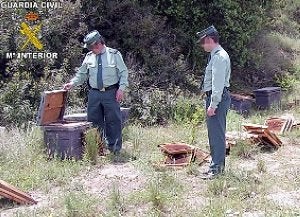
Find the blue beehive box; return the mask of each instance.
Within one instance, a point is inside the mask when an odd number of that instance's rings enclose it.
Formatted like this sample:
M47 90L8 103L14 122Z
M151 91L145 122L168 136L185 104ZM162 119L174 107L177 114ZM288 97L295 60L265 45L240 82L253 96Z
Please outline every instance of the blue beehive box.
M42 128L44 132L44 141L46 145L49 159L56 156L62 159L72 159L70 158L78 159L82 158L84 143L83 145L84 137L84 133L87 129L91 127L91 123L86 121L67 121L63 120L64 113L66 105L67 97L67 91L63 90L58 90L54 91L45 91L42 96L38 115L37 119L38 123Z
M74 114L66 115L64 116L64 120L69 121L87 121L87 113L76 113ZM121 111L122 124L122 128L124 128L128 122L129 118L129 116L130 108L121 107L120 109Z
M257 107L264 109L268 108L272 105L279 105L281 98L281 88L279 87L266 87L264 88L258 89L253 91L255 95L255 99Z
M253 106L254 101L253 97L246 95L234 94L230 94L231 100L231 108L241 114L248 114Z

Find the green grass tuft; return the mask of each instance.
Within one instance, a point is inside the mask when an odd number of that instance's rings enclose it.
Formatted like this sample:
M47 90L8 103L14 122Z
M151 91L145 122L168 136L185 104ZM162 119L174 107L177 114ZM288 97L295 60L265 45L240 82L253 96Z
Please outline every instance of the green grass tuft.
M88 129L85 133L85 138L84 155L84 159L87 161L93 163L91 164L96 164L100 149L104 150L104 142L103 142L100 134L98 129L96 128L91 128L93 129Z

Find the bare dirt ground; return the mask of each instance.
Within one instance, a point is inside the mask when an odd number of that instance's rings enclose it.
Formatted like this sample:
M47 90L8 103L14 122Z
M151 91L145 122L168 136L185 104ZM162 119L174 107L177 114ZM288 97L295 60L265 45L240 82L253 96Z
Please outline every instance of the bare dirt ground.
M286 208L291 208L300 209L300 187L299 182L296 182L297 178L299 181L300 168L299 170L300 162L300 145L294 144L289 144L287 140L285 140L285 144L278 150L272 153L265 153L259 154L259 159L263 161L265 165L268 176L272 181L268 194L266 196L267 199L272 201L279 206ZM250 171L256 169L258 161L256 159L252 160L240 160L234 164L241 169ZM297 186L293 186L293 185L295 181Z
M109 164L91 171L87 172L87 173L75 178L71 182L76 182L82 184L86 189L89 193L104 197L108 196L110 192L114 185L117 186L122 194L128 194L134 191L136 191L142 188L146 182L146 179L141 172L140 172L130 163L126 163L122 164Z

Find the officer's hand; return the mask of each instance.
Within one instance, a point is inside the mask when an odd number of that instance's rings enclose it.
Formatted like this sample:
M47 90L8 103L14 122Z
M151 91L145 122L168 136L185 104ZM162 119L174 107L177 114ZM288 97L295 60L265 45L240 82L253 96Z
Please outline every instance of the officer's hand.
M73 82L69 82L69 83L64 84L63 89L65 90L69 90L73 87L74 83Z
M116 99L119 103L120 102L123 100L123 96L124 94L122 90L118 89L116 95Z
M216 109L209 107L208 107L207 111L207 115L210 117L216 115L215 112Z

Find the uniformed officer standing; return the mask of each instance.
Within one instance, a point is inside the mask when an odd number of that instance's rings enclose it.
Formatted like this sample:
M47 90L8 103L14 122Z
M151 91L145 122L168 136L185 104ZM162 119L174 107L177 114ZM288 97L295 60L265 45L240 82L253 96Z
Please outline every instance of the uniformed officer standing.
M92 122L94 126L99 128L105 134L107 142L107 146L110 151L115 154L119 153L122 147L122 132L121 121L120 102L123 98L124 89L128 86L128 70L124 62L121 54L118 50L106 47L103 37L99 33L98 31L94 30L85 36L84 41L85 45L90 51L86 55L74 78L68 83L64 84L64 89L68 90L75 86L81 85L88 79L90 88L88 96L88 104L87 113L88 121Z
M230 86L229 79L230 81L231 68L230 59L228 53L219 45L219 34L214 26L211 26L206 29L197 33L199 39L198 41L203 49L207 52L210 52L207 65L205 71L204 82L203 80L202 90L206 95L206 110L208 135L212 160L208 172L205 173L203 178L212 178L224 171L225 164L226 146L225 136L226 130L226 118L228 110L230 106L230 96L228 88Z

